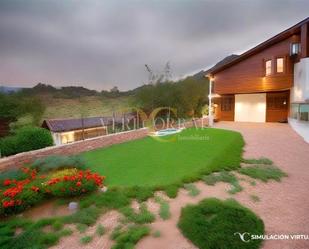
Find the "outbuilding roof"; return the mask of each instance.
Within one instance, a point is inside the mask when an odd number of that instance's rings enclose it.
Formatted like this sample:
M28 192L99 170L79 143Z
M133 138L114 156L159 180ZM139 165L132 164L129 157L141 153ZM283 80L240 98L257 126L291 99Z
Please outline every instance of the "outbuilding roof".
M101 127L103 126L112 125L114 121L115 124L122 124L123 122L127 123L135 117L133 114L125 114L124 116L120 116L112 117L114 116L104 117L89 117L85 118L63 119L47 119L43 121L42 126L44 128L46 128L53 132L61 132L77 130L92 128Z

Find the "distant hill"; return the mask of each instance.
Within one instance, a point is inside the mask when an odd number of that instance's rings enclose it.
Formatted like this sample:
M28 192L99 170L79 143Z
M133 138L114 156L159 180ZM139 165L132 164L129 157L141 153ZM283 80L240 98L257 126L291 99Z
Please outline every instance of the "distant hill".
M4 86L0 86L0 92L3 93L7 93L5 94L10 93L12 93L17 92L22 90L24 88L18 87L12 87Z

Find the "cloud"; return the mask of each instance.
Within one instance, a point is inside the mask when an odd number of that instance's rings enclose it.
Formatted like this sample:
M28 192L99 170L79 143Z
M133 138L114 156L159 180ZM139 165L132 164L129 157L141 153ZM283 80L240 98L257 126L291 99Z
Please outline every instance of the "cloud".
M83 85L90 88L101 89L108 89L115 85L122 89L130 89L145 83L148 77L144 67L145 62L156 70L162 69L167 61L171 62L174 77L178 77L210 66L227 55L245 50L289 27L302 19L306 18L309 2L305 0L245 1L241 0L227 1L178 1L174 0L168 1L125 0L121 1L77 0L44 0L1 0L0 7L0 82L9 85L31 86L38 82L43 82L55 85Z

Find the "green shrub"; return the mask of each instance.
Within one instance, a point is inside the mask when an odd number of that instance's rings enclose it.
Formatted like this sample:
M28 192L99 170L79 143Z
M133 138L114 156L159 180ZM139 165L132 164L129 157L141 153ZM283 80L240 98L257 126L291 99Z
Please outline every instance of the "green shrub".
M0 173L0 185L3 185L3 181L7 179L23 180L27 178L28 177L27 174L25 174L22 170L18 169L15 169L6 171Z
M264 235L264 226L263 221L250 210L242 206L233 200L222 201L215 198L210 198L202 201L196 205L189 205L183 208L182 209L181 216L178 223L178 226L185 237L189 238L198 248L207 249L205 248L227 249L258 249L263 241L261 240L249 240L249 242L245 243L241 240L237 233L247 233L260 235Z
M33 162L31 166L31 168L33 168L39 171L40 172L46 172L59 169L70 168L85 169L85 163L86 165L84 158L81 156L67 156L53 155L44 158L40 158Z
M7 156L23 152L40 149L46 147L53 145L53 140L50 132L44 128L34 127L26 127L20 129L16 131L15 135L9 136L1 140L0 144L1 154Z

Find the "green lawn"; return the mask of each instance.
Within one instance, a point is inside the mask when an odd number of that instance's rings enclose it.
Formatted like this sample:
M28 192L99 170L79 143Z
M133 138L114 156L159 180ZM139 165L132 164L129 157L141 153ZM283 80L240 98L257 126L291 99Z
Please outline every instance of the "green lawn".
M205 174L223 169L233 169L239 167L244 143L242 137L239 133L220 129L198 129L193 128L184 130L174 136L164 137L169 141L159 141L151 137L132 141L84 153L87 164L91 169L107 177L105 183L110 186L164 186L176 183L204 173Z

